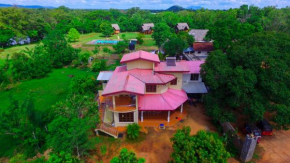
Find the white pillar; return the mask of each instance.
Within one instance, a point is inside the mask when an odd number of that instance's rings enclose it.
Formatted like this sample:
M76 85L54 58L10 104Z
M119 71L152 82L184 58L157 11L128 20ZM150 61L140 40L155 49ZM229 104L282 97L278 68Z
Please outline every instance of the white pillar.
M143 111L141 111L141 122L143 122Z
M112 96L113 102L113 109L117 108L116 107L115 100L115 96Z
M170 111L168 111L168 116L167 121L170 122Z
M183 103L181 106L180 112L182 113L183 111Z

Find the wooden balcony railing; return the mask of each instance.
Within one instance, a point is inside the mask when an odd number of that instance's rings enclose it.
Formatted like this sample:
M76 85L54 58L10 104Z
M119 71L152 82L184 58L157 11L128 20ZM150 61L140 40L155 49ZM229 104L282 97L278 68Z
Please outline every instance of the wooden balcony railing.
M109 124L105 123L100 123L102 124L97 125L97 130L99 130L112 136L116 138L118 138L118 130L114 127Z

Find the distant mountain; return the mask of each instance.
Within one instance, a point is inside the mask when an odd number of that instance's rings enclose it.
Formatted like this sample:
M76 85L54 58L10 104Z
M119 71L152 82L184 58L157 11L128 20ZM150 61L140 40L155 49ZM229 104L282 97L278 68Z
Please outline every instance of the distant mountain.
M185 9L192 10L198 10L202 8L202 6L190 6Z
M43 6L33 5L29 6L19 5L3 4L0 4L0 8L3 8L16 6L20 8L24 8L37 9L41 8L52 9L56 7L47 6Z
M173 5L175 6L172 6L165 11L179 11L184 10L186 9L182 7L177 5Z

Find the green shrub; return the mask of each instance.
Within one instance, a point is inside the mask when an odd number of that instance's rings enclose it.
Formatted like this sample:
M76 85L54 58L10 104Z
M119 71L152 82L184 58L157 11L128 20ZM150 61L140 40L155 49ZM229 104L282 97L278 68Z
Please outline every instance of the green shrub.
M145 163L146 160L143 158L137 158L135 153L132 151L127 151L129 150L125 148L124 147L121 151L119 156L113 158L110 162L111 163Z
M127 127L127 135L129 139L135 139L139 137L139 135L141 128L137 123L132 123L134 124L129 124Z
M94 61L91 67L91 69L93 72L97 72L101 71L106 70L107 66L107 60L103 59L98 59Z
M95 78L90 76L77 76L79 77L75 77L72 79L70 87L71 87L71 92L73 93L80 94L84 94L95 93L97 90L97 86Z

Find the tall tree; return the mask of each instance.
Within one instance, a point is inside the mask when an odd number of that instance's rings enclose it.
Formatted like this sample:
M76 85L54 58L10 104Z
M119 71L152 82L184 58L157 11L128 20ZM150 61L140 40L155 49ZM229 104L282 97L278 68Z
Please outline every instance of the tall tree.
M114 31L110 23L108 22L103 22L100 26L101 31L103 35L107 37L111 36L114 32Z
M193 162L197 163L210 162L221 162L226 163L228 158L230 157L230 155L226 150L224 145L220 137L215 133L200 131L195 135L191 136L190 133L191 130L190 127L185 127L182 129L178 129L174 136L171 140L173 144L173 153L171 154L172 162L174 163Z
M69 42L74 42L80 38L80 34L79 33L75 28L71 28L68 33L67 36Z
M170 32L170 28L167 24L163 23L158 23L153 29L154 31L152 35L153 39L156 41L156 45L160 48L163 43L165 43L166 40L171 37L172 33Z
M274 113L272 118L278 127L288 128L290 124L290 116L289 105L290 93L289 84L290 76L288 75L290 63L290 36L284 33L266 32L260 32L247 37L234 45L228 50L227 54L223 54L221 51L217 51L208 57L207 61L202 67L202 75L206 84L210 87L211 91L207 94L205 99L207 112L211 116L216 120L225 121L235 121L233 112L238 112L247 116L249 120L254 122L262 119L265 112Z

